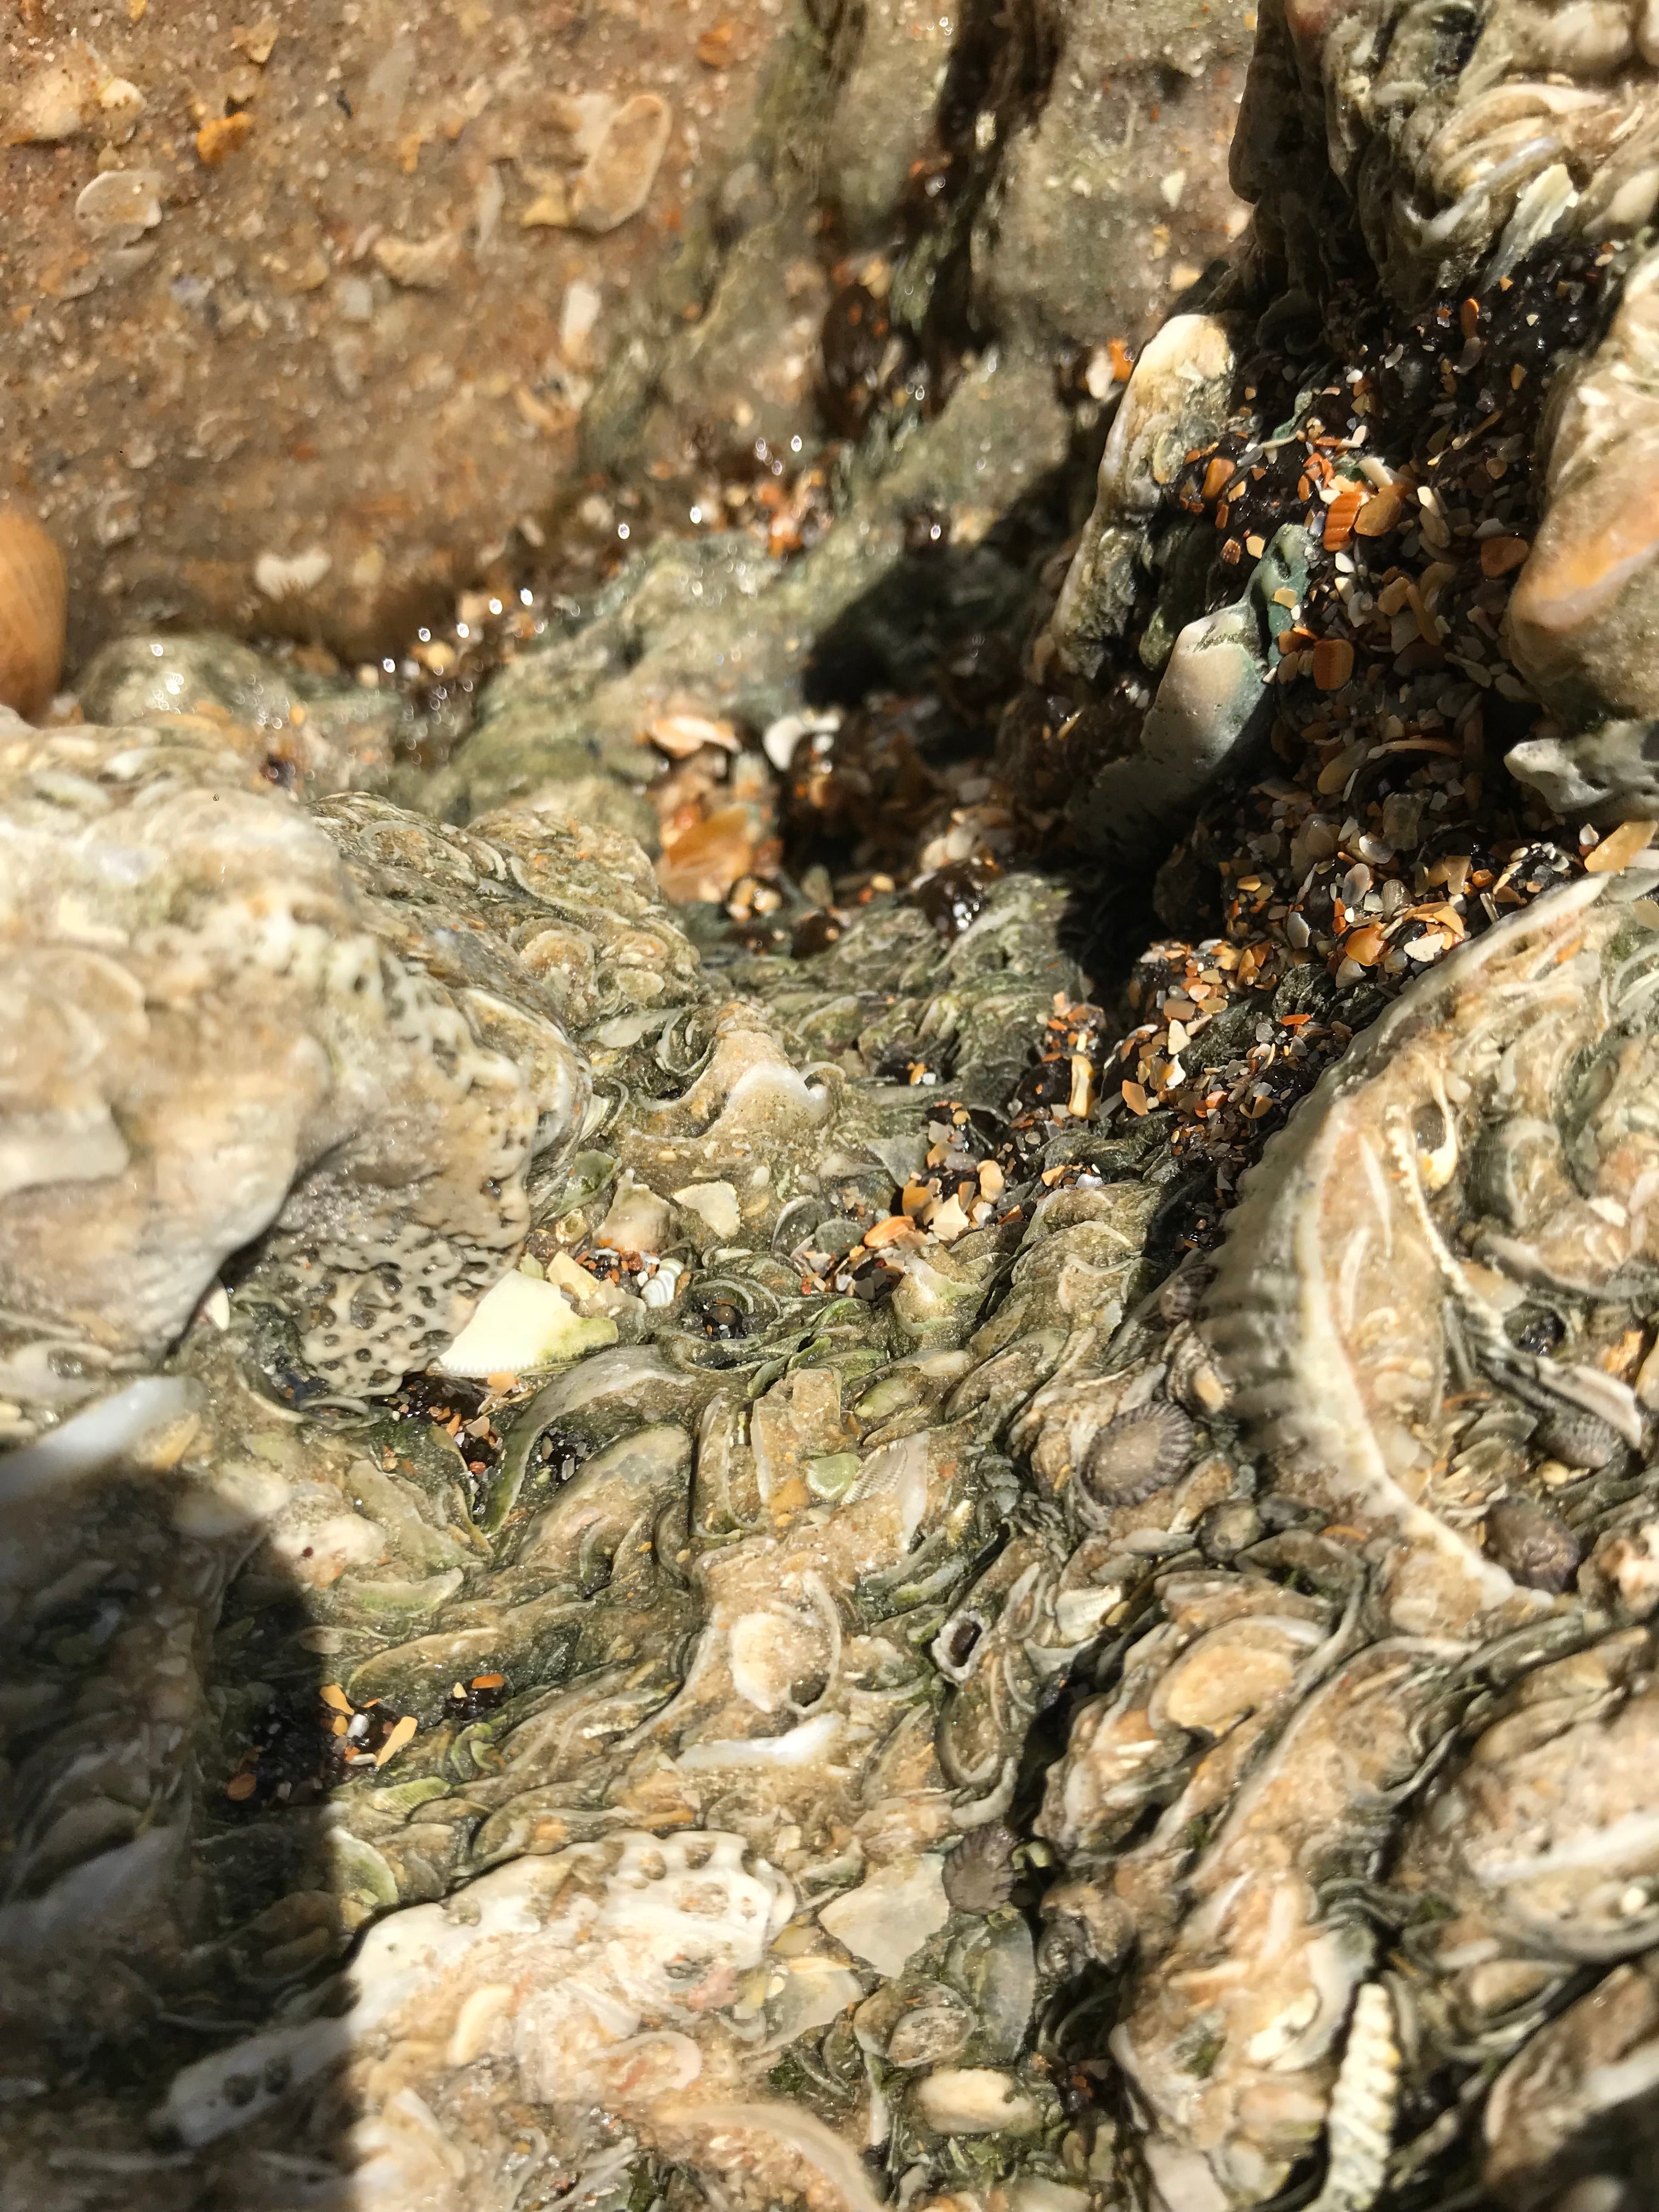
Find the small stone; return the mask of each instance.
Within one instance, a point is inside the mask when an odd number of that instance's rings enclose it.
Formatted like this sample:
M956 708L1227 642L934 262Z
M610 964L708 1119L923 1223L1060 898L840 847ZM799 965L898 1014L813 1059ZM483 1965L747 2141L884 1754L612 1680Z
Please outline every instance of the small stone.
M1480 550L1480 566L1483 575L1488 578L1503 577L1519 568L1528 559L1532 547L1527 538L1513 536L1494 536L1483 540Z
M1397 485L1389 485L1362 503L1353 522L1354 535L1371 539L1386 535L1396 527L1404 515L1407 502L1405 494Z
M520 228L568 228L570 224L569 195L562 183L556 181L545 185L520 217Z
M250 62L261 68L267 62L279 35L280 27L276 15L269 13L260 17L252 27L235 26L229 37L232 46L246 55Z
M696 39L694 50L698 62L706 68L717 70L729 66L733 57L734 29L730 19L722 19L702 32Z
M1585 855L1583 864L1587 872L1594 874L1618 872L1646 851L1652 842L1659 823L1650 819L1638 818L1626 821L1613 830Z
M245 143L253 130L253 119L250 114L242 112L210 119L197 131L195 143L198 157L204 167L216 167Z
M1337 638L1322 638L1313 648L1313 676L1316 685L1322 692L1340 690L1352 678L1354 661L1354 647L1348 641Z
M423 240L408 240L395 237L382 237L374 246L374 258L378 266L400 287L411 289L435 290L443 288L452 274L459 253L460 240L456 233L447 231Z

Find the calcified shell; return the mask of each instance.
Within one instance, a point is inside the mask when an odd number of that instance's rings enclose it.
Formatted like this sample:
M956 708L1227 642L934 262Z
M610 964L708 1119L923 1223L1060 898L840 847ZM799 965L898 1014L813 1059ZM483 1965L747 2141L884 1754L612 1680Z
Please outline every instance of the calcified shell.
M1653 643L1656 605L1659 601L1659 410L1654 376L1659 363L1659 259L1650 257L1627 277L1620 306L1601 346L1569 376L1553 405L1543 523L1510 604L1508 628L1517 665L1571 718L1654 714L1659 708L1659 658ZM1642 780L1632 762L1595 809L1604 819L1637 811ZM1558 758L1547 738L1519 750L1518 771L1535 773Z
M1480 1969L1498 1957L1543 1961L1558 1978L1570 1961L1607 1962L1648 1949L1659 1936L1659 1697L1650 1671L1654 1644L1648 1632L1628 1629L1576 1656L1535 1669L1503 1704L1467 1765L1441 1786L1408 1826L1399 1863L1399 1880L1414 1893L1432 1893L1442 1919L1416 1939L1419 1955L1460 1972L1466 2002L1479 2003Z
M270 789L247 733L167 731L85 728L46 735L9 754L0 916L9 1016L0 1050L7 1139L0 1208L0 1262L9 1311L31 1319L0 1360L5 1395L46 1411L90 1394L112 1361L155 1358L179 1334L227 1255L270 1228L271 1293L295 1327L295 1352L344 1387L379 1392L448 1344L477 1299L511 1261L529 1225L526 1181L533 1159L574 1134L589 1097L588 1071L560 1027L544 987L520 982L516 1010L491 996L488 958L447 987L420 959L408 908L378 922L323 824ZM386 808L375 826L395 839L401 817ZM60 1373L60 1348L73 1345L80 1371Z
M1502 2203L1521 2212L1540 2212L1559 2203L1624 2208L1651 2201L1659 2185L1659 2128L1654 2094L1659 2086L1659 1956L1614 1968L1598 1985L1543 2027L1498 2076L1487 2103L1484 2126L1486 2185Z
M1401 1000L1322 1081L1249 1178L1231 1224L1211 1298L1209 1329L1235 1386L1234 1407L1293 1490L1398 1541L1388 1566L1395 1620L1419 1630L1451 1629L1518 1599L1516 1582L1461 1528L1458 1446L1474 1426L1468 1398L1449 1408L1454 1361L1479 1375L1488 1403L1514 1402L1538 1415L1540 1462L1570 1432L1591 1464L1609 1445L1641 1441L1644 1415L1628 1386L1595 1364L1538 1358L1510 1341L1502 1317L1536 1285L1594 1304L1649 1263L1646 1213L1626 1204L1649 1154L1644 1115L1633 1109L1654 1045L1638 1013L1629 1043L1614 1048L1659 944L1601 878L1587 878L1486 934ZM1607 1052L1606 1086L1585 1084L1583 1055ZM1476 1265L1457 1256L1448 1239L1461 1214Z
M63 662L67 617L67 577L62 556L50 535L34 520L15 509L0 509L0 703L32 720L45 710L57 689Z
M1405 306L1469 278L1485 260L1493 280L1543 235L1603 239L1638 231L1659 198L1658 49L1644 0L1588 0L1558 7L1530 0L1494 0L1476 18L1406 0L1361 0L1337 8L1319 0L1269 0L1247 89L1232 161L1235 186L1257 203L1268 239L1311 264L1317 211L1332 228L1355 214L1384 287ZM1349 205L1329 191L1334 179Z

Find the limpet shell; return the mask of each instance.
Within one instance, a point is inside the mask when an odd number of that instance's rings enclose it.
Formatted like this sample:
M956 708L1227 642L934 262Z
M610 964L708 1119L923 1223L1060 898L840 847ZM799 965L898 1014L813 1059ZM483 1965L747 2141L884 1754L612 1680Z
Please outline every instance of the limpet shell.
M1152 1403L1117 1417L1099 1433L1090 1449L1079 1475L1085 1490L1102 1506L1135 1504L1172 1484L1184 1470L1194 1442L1194 1425L1178 1407L1166 1403Z
M46 709L56 690L64 658L67 603L67 578L62 555L50 534L33 519L15 509L0 509L0 702L31 720Z

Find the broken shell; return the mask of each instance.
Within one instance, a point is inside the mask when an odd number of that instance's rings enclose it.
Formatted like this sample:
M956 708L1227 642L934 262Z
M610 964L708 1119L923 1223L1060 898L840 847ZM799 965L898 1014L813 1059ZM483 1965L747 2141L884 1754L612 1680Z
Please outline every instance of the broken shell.
M39 523L15 508L0 509L0 705L10 707L28 720L38 716L50 704L61 673L66 631L67 578L63 557L52 537Z
M118 248L135 245L146 231L155 227L162 219L160 191L162 181L160 172L147 170L111 170L95 176L79 193L75 208L76 220L88 239Z
M302 596L315 587L328 574L332 565L331 556L322 549L316 547L287 556L267 551L258 557L252 568L255 586L264 597L275 600Z

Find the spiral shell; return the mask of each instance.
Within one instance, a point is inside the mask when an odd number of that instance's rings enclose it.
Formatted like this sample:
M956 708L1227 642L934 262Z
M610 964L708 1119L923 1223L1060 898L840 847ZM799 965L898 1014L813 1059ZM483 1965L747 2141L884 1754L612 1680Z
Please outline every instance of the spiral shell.
M53 540L37 521L15 509L0 509L0 703L33 720L49 704L57 687L64 657L67 603L67 579L63 557Z

